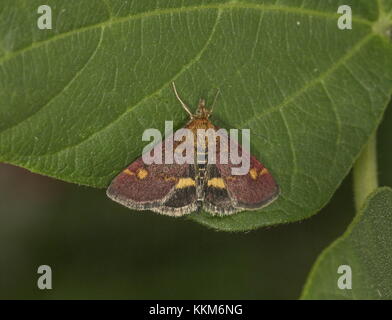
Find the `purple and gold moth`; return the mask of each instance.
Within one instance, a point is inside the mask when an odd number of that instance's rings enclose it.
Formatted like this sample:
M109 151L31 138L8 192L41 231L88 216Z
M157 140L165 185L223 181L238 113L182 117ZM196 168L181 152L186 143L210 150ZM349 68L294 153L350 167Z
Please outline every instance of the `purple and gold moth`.
M211 129L215 132L220 129L209 120L213 110L205 108L205 100L201 98L195 114L191 113L189 108L179 96L173 82L174 93L184 109L190 115L190 119L184 128L189 129L195 142L192 163L158 163L146 164L141 157L132 163L115 178L107 189L107 194L109 198L129 208L139 210L149 210L171 216L182 216L202 209L210 214L220 216L230 215L245 210L255 210L260 209L272 203L279 195L279 187L270 173L255 157L249 154L248 158L250 163L246 174L234 175L232 169L238 165L228 161L229 162L220 161L223 152L227 152L234 146L240 154L246 152L239 143L231 143L229 137L222 139L218 136L214 138L215 148L215 160L212 164L205 158L208 153L208 140L203 144L197 146L198 136L198 129ZM165 140L155 147L165 154ZM176 141L173 146L178 145L182 141Z

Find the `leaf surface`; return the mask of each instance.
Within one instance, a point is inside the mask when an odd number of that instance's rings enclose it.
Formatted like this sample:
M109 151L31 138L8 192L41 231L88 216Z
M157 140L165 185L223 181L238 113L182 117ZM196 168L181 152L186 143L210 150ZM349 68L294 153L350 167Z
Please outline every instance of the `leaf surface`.
M173 120L176 129L184 125L188 118L175 99L169 83L175 81L182 97L190 105L195 106L201 96L211 101L218 87L221 92L212 121L221 128L251 128L251 152L270 169L281 188L281 196L275 203L261 211L240 213L228 218L214 218L206 214L194 215L194 219L206 225L223 230L246 230L268 225L300 220L310 216L326 204L349 170L362 147L379 123L391 93L392 83L392 46L377 22L390 9L390 1L287 1L144 1L90 0L46 1L53 11L53 30L39 30L36 26L40 0L0 0L0 153L0 161L15 164L36 172L74 183L104 188L118 172L140 155L145 145L141 138L144 130L151 127L163 130L165 120ZM353 30L339 30L337 26L337 7L342 4L352 5L353 13Z
M315 264L304 289L302 297L304 299L392 299L392 258L391 254L392 240L392 189L384 187L377 190L368 198L364 207L354 220L344 235L337 240L321 254ZM337 269L342 265L350 266L352 273L352 289L338 289L338 278L344 274L338 274Z

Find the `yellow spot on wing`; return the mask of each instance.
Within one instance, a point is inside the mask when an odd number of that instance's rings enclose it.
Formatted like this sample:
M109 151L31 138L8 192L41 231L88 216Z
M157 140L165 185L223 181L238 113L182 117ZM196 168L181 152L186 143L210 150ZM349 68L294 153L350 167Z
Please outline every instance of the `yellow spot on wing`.
M140 168L139 170L138 168L136 175L137 173L137 178L143 180L141 179L145 179L148 175L148 171L146 169L142 168Z
M257 170L255 168L251 168L253 169L250 169L249 173L250 177L254 180L256 180L258 176Z
M249 174L252 179L255 180L259 177L260 177L265 174L269 173L267 169L265 168L264 168L258 172L256 168L252 168L251 170L250 168Z
M129 169L125 169L123 172L128 175L134 175L134 172L130 171Z
M260 171L259 175L261 176L268 173L268 170L265 168L264 168Z
M223 179L221 178L213 178L209 180L208 181L208 186L216 187L217 188L224 189L226 187Z
M185 188L187 187L194 186L196 185L195 180L194 180L191 178L181 178L176 185L176 188Z

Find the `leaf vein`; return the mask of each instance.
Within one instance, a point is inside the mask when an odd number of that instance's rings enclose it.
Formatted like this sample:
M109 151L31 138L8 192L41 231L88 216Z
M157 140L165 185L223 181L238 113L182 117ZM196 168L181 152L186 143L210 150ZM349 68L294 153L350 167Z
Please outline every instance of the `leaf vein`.
M62 33L45 40L33 42L29 45L7 54L0 58L0 65L7 61L16 57L24 52L31 50L46 44L78 33L103 27L109 27L118 23L128 22L131 20L177 13L181 13L212 9L224 10L243 9L250 9L268 11L278 11L311 16L316 16L328 19L336 19L340 16L335 13L322 12L316 10L276 5L255 4L243 2L239 3L210 4L206 5L184 7L165 9L159 9L135 14L131 14L123 17L113 18L97 23ZM361 24L371 26L372 22L363 18L353 17L351 21Z
M56 151L52 153L47 153L39 156L46 156L58 154L65 150L77 147L82 144L89 140L98 134L109 128L118 121L129 112L133 110L139 106L145 101L149 99L159 93L164 89L165 89L177 78L186 70L199 61L211 42L216 30L221 14L221 10L218 10L215 22L212 28L209 36L204 45L196 56L192 59L177 72L170 80L166 82L155 91L141 99L134 105L129 107L115 119L109 123L99 130L94 132L80 141L75 144L67 146Z
M104 28L101 28L101 31L99 40L97 41L97 45L94 50L91 54L90 56L82 66L73 76L63 88L49 99L48 101L32 113L27 117L9 127L5 128L2 130L0 130L0 133L3 133L12 129L13 129L26 121L27 121L47 106L64 92L71 86L73 82L77 79L94 57L99 49L101 45L103 37L103 32Z
M309 89L313 87L325 79L349 59L363 46L375 35L370 33L363 38L355 45L333 65L323 73L314 79L307 83L301 88L292 94L284 100L279 104L272 107L258 114L246 121L238 125L241 129L243 126L260 119L269 114L279 111L292 102L298 97L305 93Z

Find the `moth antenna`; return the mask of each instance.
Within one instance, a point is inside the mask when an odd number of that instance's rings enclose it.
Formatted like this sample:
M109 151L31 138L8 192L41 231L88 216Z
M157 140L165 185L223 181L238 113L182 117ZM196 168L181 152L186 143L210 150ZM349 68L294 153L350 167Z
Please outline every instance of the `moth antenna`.
M212 114L214 106L218 96L220 93L220 89L218 88L214 99L213 102L212 107L211 105L210 113Z
M185 110L190 116L192 119L193 117L193 115L189 108L182 100L179 96L174 82L172 82L173 89L176 97L178 99L182 106Z

